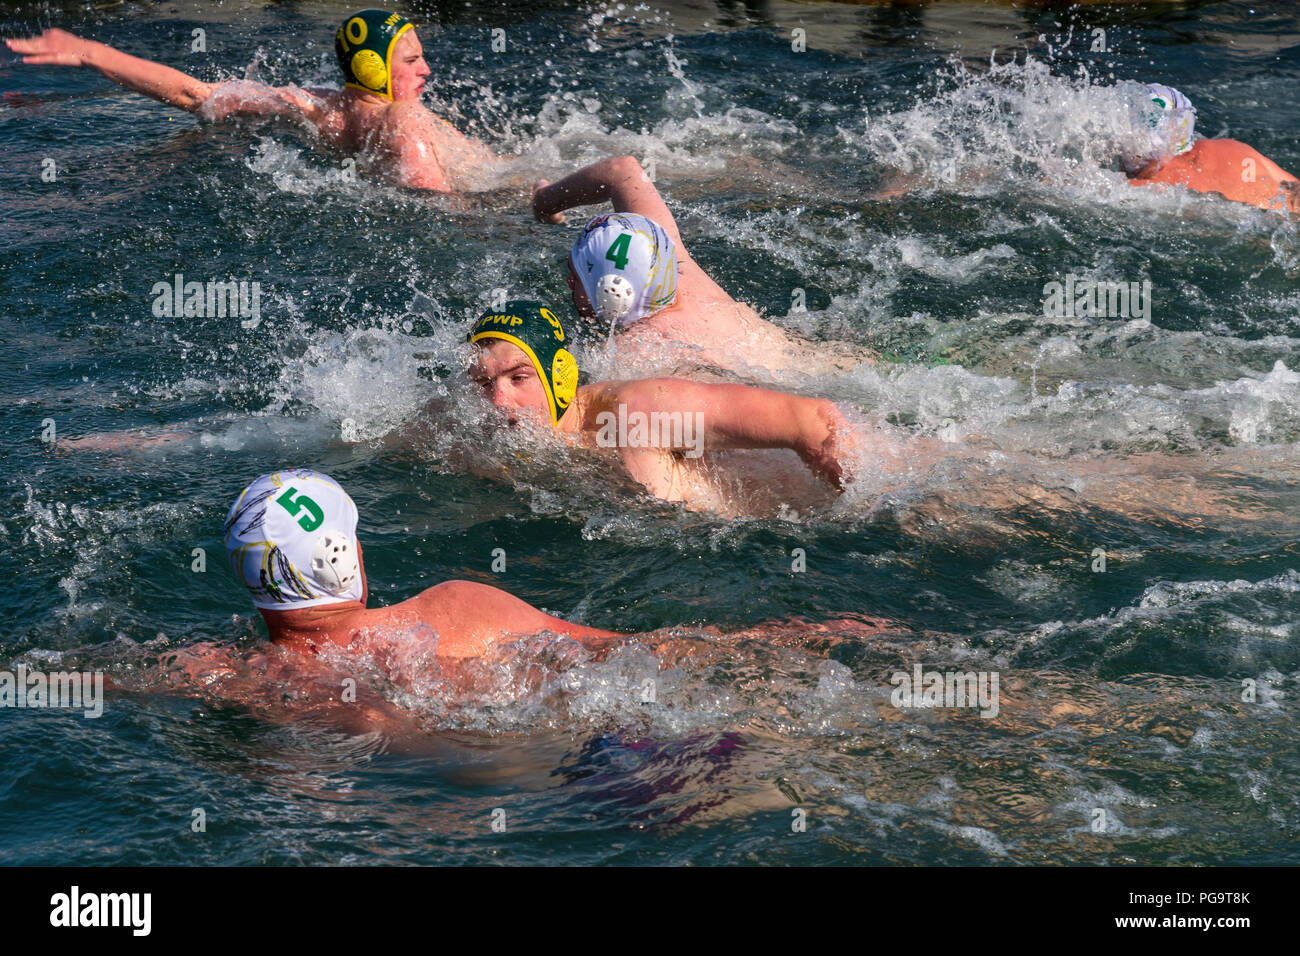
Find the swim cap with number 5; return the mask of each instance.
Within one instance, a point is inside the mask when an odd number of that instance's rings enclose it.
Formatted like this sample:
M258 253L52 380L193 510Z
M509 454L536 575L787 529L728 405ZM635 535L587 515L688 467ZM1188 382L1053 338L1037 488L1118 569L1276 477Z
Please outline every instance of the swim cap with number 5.
M305 468L275 472L260 476L244 490L229 511L225 526L225 545L232 568L251 593L255 607L288 610L363 599L364 586L355 534L358 516L355 504L337 482L325 475Z

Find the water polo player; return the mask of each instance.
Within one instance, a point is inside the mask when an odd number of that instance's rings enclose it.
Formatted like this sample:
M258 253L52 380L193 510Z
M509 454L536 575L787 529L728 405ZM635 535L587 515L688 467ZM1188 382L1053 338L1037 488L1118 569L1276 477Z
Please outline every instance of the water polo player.
M208 84L168 66L131 56L104 44L80 38L62 30L50 29L31 39L6 39L7 46L31 65L89 66L127 88L213 121L236 117L277 117L305 123L334 151L357 158L365 169L407 186L446 192L467 187L471 174L499 159L486 145L467 136L423 106L419 100L430 72L415 28L403 15L390 11L369 9L350 15L336 31L335 48L344 84L342 90L275 87L244 80Z
M845 458L858 447L851 428L832 402L737 384L706 384L672 377L578 385L579 370L568 332L555 312L537 302L515 301L481 315L468 336L476 347L469 374L493 404L505 412L511 425L525 421L555 429L586 447L617 449L626 472L658 498L712 508L718 497L710 470L716 466L711 453L723 449L788 449L795 452L813 473L837 489L847 481Z
M497 588L464 580L448 581L389 607L367 608L368 588L357 530L358 509L343 488L327 475L307 469L289 469L262 475L244 489L228 512L223 538L230 563L267 623L271 641L311 654L327 643L347 647L363 637L370 650L379 642L428 627L436 636L435 655L450 658L478 657L497 642L546 631L573 638L591 649L603 649L621 634L574 624L551 616Z
M616 213L597 217L583 227L570 251L568 280L576 309L585 317L597 319L608 332L619 331L621 354L636 356L661 354L666 346L677 353L673 361L694 357L724 369L798 370L810 373L847 370L875 358L861 347L839 343L813 343L786 332L728 294L690 257L664 200L634 157L627 156L597 162L555 183L538 183L533 192L533 212L541 222L564 223L563 210L609 200Z
M1198 192L1219 194L1230 200L1246 203L1266 209L1286 209L1300 213L1300 180L1247 144L1231 139L1194 138L1196 109L1179 90L1157 84L1149 84L1136 95L1139 124L1150 129L1145 147L1120 156L1121 162L1133 185L1163 184L1186 187Z

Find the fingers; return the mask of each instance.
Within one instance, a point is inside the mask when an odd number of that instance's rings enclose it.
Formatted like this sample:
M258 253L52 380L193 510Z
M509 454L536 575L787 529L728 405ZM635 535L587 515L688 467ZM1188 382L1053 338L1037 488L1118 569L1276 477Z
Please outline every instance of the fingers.
M80 65L80 59L76 53L62 49L51 43L43 36L27 39L5 39L5 45L13 52L22 55L22 62L27 65Z
M5 39L5 43L10 51L23 55L22 63L30 65L43 65L47 64L81 66L81 57L78 47L81 41L74 35L58 29L45 30L38 37Z
M39 55L24 56L21 62L26 65L65 65L74 66L79 65L78 59L74 56L66 54L45 54Z

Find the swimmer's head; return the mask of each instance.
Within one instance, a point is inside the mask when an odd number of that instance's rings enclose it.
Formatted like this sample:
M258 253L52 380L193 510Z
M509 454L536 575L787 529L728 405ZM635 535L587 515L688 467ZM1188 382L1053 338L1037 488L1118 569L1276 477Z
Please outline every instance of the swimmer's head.
M585 318L597 318L612 325L625 326L670 306L676 300L677 264L673 241L662 227L644 216L622 213L615 213L594 218L583 227L571 250L569 282L576 310Z
M1135 124L1141 132L1138 144L1134 149L1119 158L1128 174L1135 174L1150 163L1187 152L1193 145L1196 110L1187 97L1177 90L1160 84L1130 84L1136 92L1132 106L1135 115Z
M351 15L336 32L335 43L336 53L347 87L375 94L393 101L418 99L430 72L412 24L399 13L375 9L367 9Z
M515 410L557 426L576 395L579 373L577 361L567 347L572 344L558 316L539 302L516 300L483 314L469 332L469 341L477 345L470 372L472 379L482 388L495 406L511 412Z
M286 611L349 602L366 603L366 585L356 533L358 514L352 499L332 478L309 469L293 469L264 474L244 489L228 513L225 526L225 544L231 567L251 593L254 605L260 609Z

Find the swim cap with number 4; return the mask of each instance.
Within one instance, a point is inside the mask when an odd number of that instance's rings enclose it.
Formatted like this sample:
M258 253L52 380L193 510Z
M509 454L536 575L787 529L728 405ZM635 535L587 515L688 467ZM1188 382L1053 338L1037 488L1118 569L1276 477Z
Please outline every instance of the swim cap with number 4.
M571 251L571 262L591 306L602 319L625 326L670 306L676 300L677 263L673 241L661 226L644 216L624 213L599 216L584 226Z

